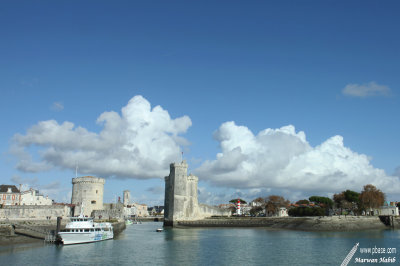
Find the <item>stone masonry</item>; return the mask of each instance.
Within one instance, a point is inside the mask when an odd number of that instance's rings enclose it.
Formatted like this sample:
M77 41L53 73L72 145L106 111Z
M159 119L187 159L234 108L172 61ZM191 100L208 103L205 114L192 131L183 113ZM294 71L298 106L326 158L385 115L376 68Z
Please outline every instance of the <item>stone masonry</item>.
M90 217L93 210L103 210L103 193L104 189L105 179L91 176L85 176L83 177L72 178L72 182L73 186L71 203L75 205L74 216L76 216L80 214L83 205L83 215Z
M213 215L226 216L230 215L229 211L209 206L203 204L199 205L198 200L197 188L198 184L198 178L192 174L188 175L187 174L188 165L185 160L180 163L174 163L170 164L170 174L165 179L164 226L173 226L174 222L187 220L188 221L202 219Z

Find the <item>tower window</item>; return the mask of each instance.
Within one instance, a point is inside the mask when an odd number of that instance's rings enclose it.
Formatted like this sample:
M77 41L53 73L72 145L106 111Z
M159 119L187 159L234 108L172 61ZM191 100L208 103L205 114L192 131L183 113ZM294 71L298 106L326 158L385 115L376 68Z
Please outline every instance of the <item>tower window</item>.
M98 190L96 190L96 194L98 194Z
M93 200L92 199L91 204L96 204L96 202L97 201Z

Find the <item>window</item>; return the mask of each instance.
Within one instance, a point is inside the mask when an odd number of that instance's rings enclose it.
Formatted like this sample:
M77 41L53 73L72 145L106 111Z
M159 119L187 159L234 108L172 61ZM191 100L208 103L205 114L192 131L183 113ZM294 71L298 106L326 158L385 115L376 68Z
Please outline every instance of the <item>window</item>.
M97 201L93 200L92 199L91 204L96 204L96 202Z
M96 190L96 194L98 194L98 190Z

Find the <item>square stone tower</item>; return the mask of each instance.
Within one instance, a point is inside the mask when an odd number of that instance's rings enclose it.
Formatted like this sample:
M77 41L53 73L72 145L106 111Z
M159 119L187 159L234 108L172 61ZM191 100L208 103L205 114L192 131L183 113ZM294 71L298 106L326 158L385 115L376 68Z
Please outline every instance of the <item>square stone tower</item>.
M174 221L183 220L194 220L199 218L199 211L197 193L198 178L192 174L188 176L187 173L188 166L185 160L180 163L174 163L170 164L170 175L165 177L165 190L164 213L164 226L174 226Z
M123 193L123 202L124 206L130 205L130 191L128 190L124 190Z

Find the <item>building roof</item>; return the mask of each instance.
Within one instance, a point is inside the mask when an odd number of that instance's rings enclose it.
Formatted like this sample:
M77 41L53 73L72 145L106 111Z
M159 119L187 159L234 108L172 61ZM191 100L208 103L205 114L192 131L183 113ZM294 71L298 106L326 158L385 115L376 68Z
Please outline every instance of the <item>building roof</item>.
M14 193L18 193L20 192L18 188L14 185L0 185L0 192L8 192L8 189L11 188L11 191Z

